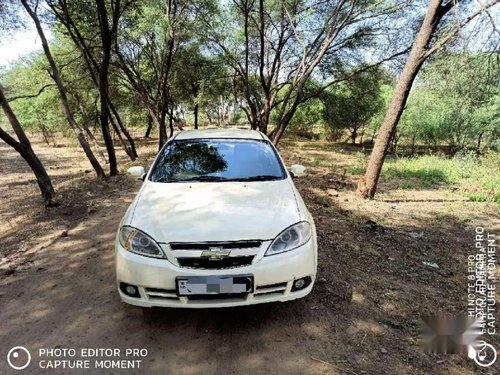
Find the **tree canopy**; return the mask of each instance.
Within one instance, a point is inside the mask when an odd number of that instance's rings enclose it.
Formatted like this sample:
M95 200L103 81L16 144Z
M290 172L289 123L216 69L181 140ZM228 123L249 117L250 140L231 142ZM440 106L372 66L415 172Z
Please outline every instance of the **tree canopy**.
M201 1L185 0L109 0L105 1L23 0L1 3L2 31L19 32L27 22L35 27L44 49L10 65L0 76L0 83L11 109L24 129L42 134L47 143L55 142L53 135L59 133L76 138L99 177L119 173L114 149L120 146L133 161L138 156L135 145L137 134L149 136L154 128L161 148L176 128L210 126L246 126L263 131L276 145L287 131L312 134L318 130L329 134L330 139L342 139L345 131L353 144L373 141L382 123L401 70L401 62L406 58L429 5L422 1L262 0ZM392 131L388 139L413 145L421 143L429 147L445 145L453 152L466 148L498 148L499 125L498 120L498 50L490 33L492 16L488 10L496 1L478 8L473 1L439 2L439 21L433 27L425 55L419 66L425 66L409 96L399 129ZM471 40L482 41L483 48L471 48ZM6 118L0 115L0 126L6 127ZM425 62L435 51L440 54ZM474 27L466 26L474 19Z

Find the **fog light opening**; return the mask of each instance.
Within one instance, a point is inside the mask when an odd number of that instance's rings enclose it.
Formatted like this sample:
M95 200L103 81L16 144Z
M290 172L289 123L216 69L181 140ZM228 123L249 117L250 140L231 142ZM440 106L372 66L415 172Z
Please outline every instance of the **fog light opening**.
M130 295L135 295L137 292L136 288L130 285L128 286L126 286L126 293Z
M307 288L311 283L311 277L307 276L309 277L306 277L294 280L292 288L292 292L298 291Z
M120 283L120 290L125 294L130 297L132 297L139 298L140 296L138 289L136 286L124 283Z
M299 279L294 282L294 288L297 290L299 290L303 288L306 283L307 282L303 279Z

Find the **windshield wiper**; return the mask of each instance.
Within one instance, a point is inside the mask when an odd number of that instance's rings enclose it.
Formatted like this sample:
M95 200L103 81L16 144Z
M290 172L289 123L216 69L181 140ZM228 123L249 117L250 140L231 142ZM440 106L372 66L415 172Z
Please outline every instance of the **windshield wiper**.
M258 175L254 176L249 176L249 177L233 179L233 181L269 181L278 180L282 179L282 177L274 175Z
M154 182L164 182L168 183L183 182L192 182L194 181L205 182L234 181L268 181L279 180L283 178L275 175L259 175L240 178L228 178L220 176L201 175L199 176L195 176L187 178L179 179L171 179L164 177L158 179Z

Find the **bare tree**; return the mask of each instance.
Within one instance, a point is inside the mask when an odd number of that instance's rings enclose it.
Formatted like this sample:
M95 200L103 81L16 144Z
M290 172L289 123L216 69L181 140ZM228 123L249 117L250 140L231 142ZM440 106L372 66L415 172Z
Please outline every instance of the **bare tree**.
M32 148L31 144L16 116L12 110L5 96L1 87L0 88L0 104L6 117L15 133L17 136L18 140L11 136L0 127L0 138L5 142L16 150L24 159L28 164L34 173L42 196L46 206L52 206L55 204L54 199L54 191L52 183L42 163L37 156Z
M443 25L445 16L458 7L460 0L430 0L426 13L415 39L409 56L401 74L372 151L365 175L359 180L357 193L362 197L372 199L376 192L378 182L387 150L390 144L391 139L395 134L397 125L402 114L414 81L420 69L427 58L455 37L464 26L483 12L496 4L499 0L493 0L484 4L480 8L461 20L455 25L451 24L443 35L439 35L439 30Z
M65 87L61 78L60 72L56 64L51 52L40 21L36 11L36 6L33 10L26 0L22 0L20 1L35 24L38 34L40 38L45 55L50 67L50 73L58 89L64 114L71 128L75 134L81 146L99 178L104 178L105 174L99 162L96 158L91 149L81 129L76 122L74 115L70 107Z
M311 1L283 0L271 3L267 3L262 0L232 0L240 19L245 42L238 44L228 39L226 29L210 19L209 15L201 18L209 32L209 38L216 47L221 50L236 73L235 85L239 90L243 99L241 105L252 128L268 133L271 111L276 111L276 126L269 134L276 145L291 121L299 105L303 103L326 88L336 83L336 79L321 82L321 87L311 96L306 86L317 69L323 64L325 57L333 61L344 51L348 51L360 41L368 41L376 35L375 29L381 27L386 17L399 11L405 6L406 2L398 3L374 1L353 1L343 0ZM391 56L382 58L378 63L401 54L397 52Z

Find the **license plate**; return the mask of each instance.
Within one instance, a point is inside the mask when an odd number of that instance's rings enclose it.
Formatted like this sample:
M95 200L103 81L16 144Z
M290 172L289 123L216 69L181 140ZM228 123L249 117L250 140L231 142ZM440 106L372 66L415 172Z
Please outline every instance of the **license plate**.
M253 292L253 275L245 275L229 276L226 275L222 276L196 276L176 277L177 293L179 296L200 295L243 294Z

